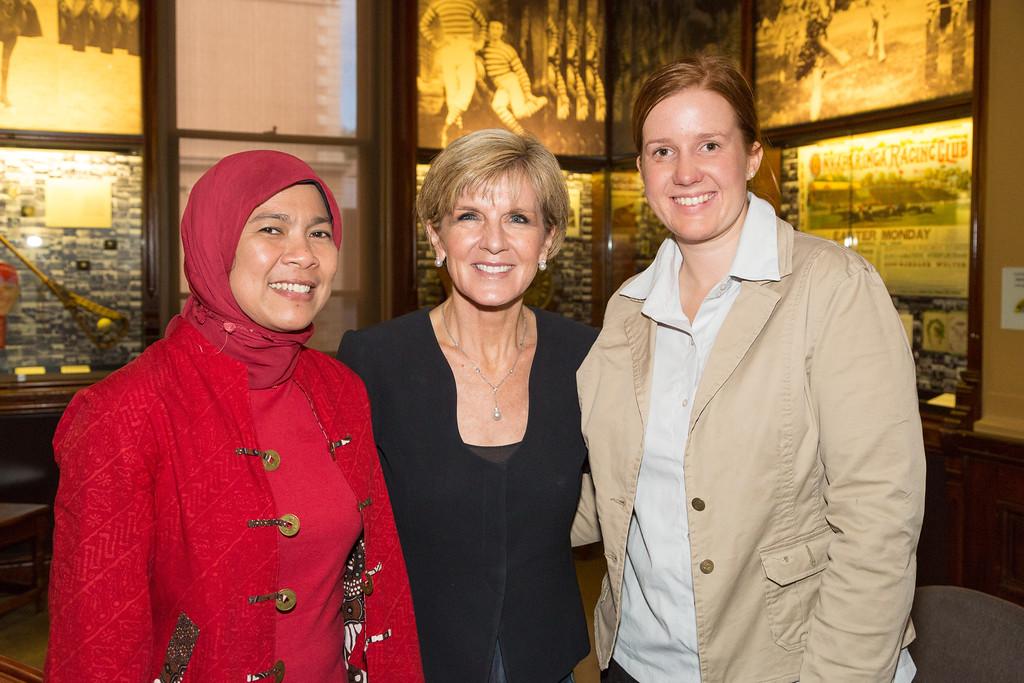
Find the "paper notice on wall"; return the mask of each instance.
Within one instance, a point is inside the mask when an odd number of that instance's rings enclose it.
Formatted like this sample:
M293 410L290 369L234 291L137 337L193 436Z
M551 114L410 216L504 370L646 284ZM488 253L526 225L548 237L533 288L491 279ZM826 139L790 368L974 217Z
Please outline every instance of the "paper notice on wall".
M969 261L969 230L963 226L923 225L912 227L866 228L852 230L858 241L856 250L875 266L890 292L898 295L967 298L967 269ZM841 243L850 230L815 230L816 235Z
M112 209L111 178L47 178L45 188L46 206L45 211L46 227L98 228L110 228L112 224Z
M1005 329L1024 330L1024 267L1008 267L1002 269L1002 306L1001 327Z

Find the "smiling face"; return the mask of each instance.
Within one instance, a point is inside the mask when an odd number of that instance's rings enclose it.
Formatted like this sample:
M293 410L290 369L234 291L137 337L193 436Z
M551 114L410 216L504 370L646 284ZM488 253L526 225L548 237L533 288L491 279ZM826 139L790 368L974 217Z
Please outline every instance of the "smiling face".
M736 115L728 102L718 93L699 88L687 88L664 99L651 109L643 125L643 144L637 163L643 178L647 200L654 212L682 246L738 237L738 231L745 217L747 202L746 183L758 169L762 155L760 144L747 145L738 124Z
M290 332L305 329L330 298L331 284L337 267L338 250L332 239L332 227L326 207L318 189L313 184L298 184L281 191L253 210L242 229L229 278L232 293L243 312L258 325L273 331Z
M458 199L452 212L442 218L440 228L427 227L428 236L438 256L446 259L454 290L453 294L481 308L503 307L520 299L534 278L540 258L547 258L555 233L546 227L542 210L531 183L505 177L488 189L463 193Z

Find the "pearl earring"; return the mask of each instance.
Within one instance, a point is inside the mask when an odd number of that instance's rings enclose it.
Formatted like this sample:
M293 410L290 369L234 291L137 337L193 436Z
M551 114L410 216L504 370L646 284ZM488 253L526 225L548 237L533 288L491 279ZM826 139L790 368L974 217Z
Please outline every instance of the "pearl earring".
M444 263L445 259L445 258L439 255L434 259L435 267L440 268L441 268Z
M547 263L546 259L540 259L538 263L538 269L541 271L545 271L547 268Z

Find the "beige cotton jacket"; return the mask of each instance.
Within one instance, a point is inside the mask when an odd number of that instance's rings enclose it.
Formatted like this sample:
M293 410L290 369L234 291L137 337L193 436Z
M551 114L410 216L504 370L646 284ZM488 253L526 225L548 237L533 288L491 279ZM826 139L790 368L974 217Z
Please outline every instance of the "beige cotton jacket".
M696 392L684 462L700 667L703 682L790 681L891 681L901 646L914 639L909 614L915 587L915 554L923 513L925 464L912 354L888 293L876 271L857 253L796 231L777 220L780 281L746 281L720 331ZM656 325L640 313L643 302L616 293L609 302L601 334L577 374L583 430L589 449L592 475L586 478L573 533L574 545L603 540L608 567L595 615L596 649L602 669L609 665L620 619L624 555L643 451Z

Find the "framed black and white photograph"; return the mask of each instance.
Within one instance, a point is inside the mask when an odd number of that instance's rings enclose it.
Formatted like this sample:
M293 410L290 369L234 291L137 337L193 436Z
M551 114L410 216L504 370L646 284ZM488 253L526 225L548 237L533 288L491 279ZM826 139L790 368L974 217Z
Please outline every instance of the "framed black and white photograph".
M755 87L763 128L789 126L971 93L973 85L974 1L965 0L757 0L756 9Z
M612 146L614 154L628 155L637 153L631 135L631 111L637 92L648 75L661 65L697 54L714 54L726 56L740 63L742 29L740 0L632 0L615 4L612 13L616 47L612 89Z
M604 0L419 0L418 147L442 148L456 138L475 130L497 127L532 134L557 155L603 155L608 99L605 87L604 44Z
M0 0L0 40L3 46L0 70L0 129L137 135L142 132L140 35L139 26L140 0Z

